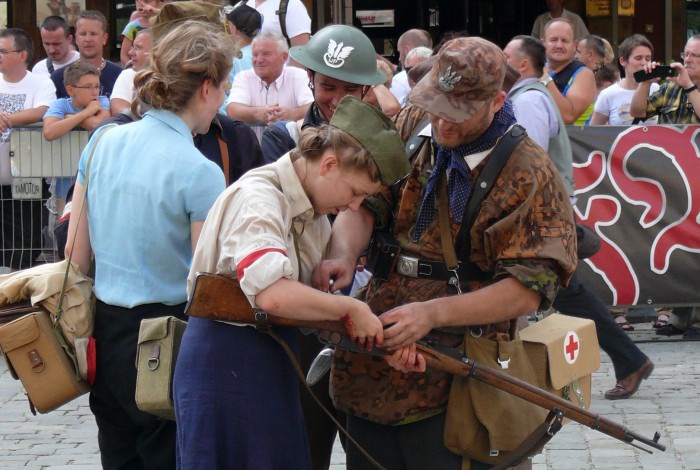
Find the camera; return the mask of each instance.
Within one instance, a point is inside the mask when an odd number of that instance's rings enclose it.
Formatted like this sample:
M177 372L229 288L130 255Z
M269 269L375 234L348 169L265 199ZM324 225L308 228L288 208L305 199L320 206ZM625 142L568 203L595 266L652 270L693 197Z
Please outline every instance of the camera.
M634 73L633 76L636 82L640 82L656 78L664 79L670 77L674 77L678 75L678 72L669 65L657 65L652 71L648 73L643 70L640 70Z

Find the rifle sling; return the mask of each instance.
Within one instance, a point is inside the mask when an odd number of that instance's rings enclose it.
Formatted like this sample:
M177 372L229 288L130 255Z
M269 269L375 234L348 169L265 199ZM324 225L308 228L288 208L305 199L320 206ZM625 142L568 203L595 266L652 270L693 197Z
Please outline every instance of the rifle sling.
M383 466L380 464L349 434L345 428L323 404L311 388L307 382L301 367L295 355L291 350L286 342L275 333L270 327L259 330L270 335L284 350L289 358L298 377L312 398L320 408L335 425L340 432L346 437L349 442L353 444L368 461L371 465L380 470L385 470ZM258 324L267 324L267 319L263 320L256 314L256 329Z
M545 419L545 421L536 428L505 458L492 467L492 470L505 470L521 463L535 451L541 448L551 440L562 427L563 412L558 410L552 410Z

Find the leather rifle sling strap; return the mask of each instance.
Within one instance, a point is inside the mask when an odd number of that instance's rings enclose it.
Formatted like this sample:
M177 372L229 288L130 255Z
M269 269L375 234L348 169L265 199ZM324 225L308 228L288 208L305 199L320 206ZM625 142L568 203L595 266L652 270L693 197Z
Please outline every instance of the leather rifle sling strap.
M216 134L220 152L225 180L227 188L231 184L230 177L230 159L227 144L222 136L223 130L220 133L217 129Z

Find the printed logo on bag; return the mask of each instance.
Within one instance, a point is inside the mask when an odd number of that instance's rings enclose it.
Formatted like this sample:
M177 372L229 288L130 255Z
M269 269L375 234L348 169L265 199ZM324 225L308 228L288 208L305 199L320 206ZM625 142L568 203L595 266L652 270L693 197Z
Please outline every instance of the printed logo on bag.
M330 38L327 52L324 54L323 59L326 65L332 68L338 68L342 67L346 60L355 48L351 46L344 46L343 41L339 44Z
M580 341L578 336L575 331L569 331L566 335L564 341L564 355L566 360L568 364L573 364L577 359L579 354L580 348Z

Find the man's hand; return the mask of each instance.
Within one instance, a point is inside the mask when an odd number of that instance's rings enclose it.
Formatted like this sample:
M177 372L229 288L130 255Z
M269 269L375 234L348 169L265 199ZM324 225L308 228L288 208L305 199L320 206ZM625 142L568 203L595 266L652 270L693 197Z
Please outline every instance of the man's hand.
M393 309L380 315L380 319L383 325L387 327L384 333L386 339L383 345L384 348L390 351L395 351L401 348L407 347L424 337L434 328L432 319L433 317L432 313L425 302L413 302Z
M324 260L315 267L312 272L312 286L319 290L330 292L334 292L350 285L354 279L355 265L356 264L343 259L331 259ZM331 279L335 279L333 283L330 282Z
M426 362L424 356L421 354L416 352L416 344L414 343L409 346L395 351L392 355L382 356L388 365L404 373L419 372L425 372L426 368Z

